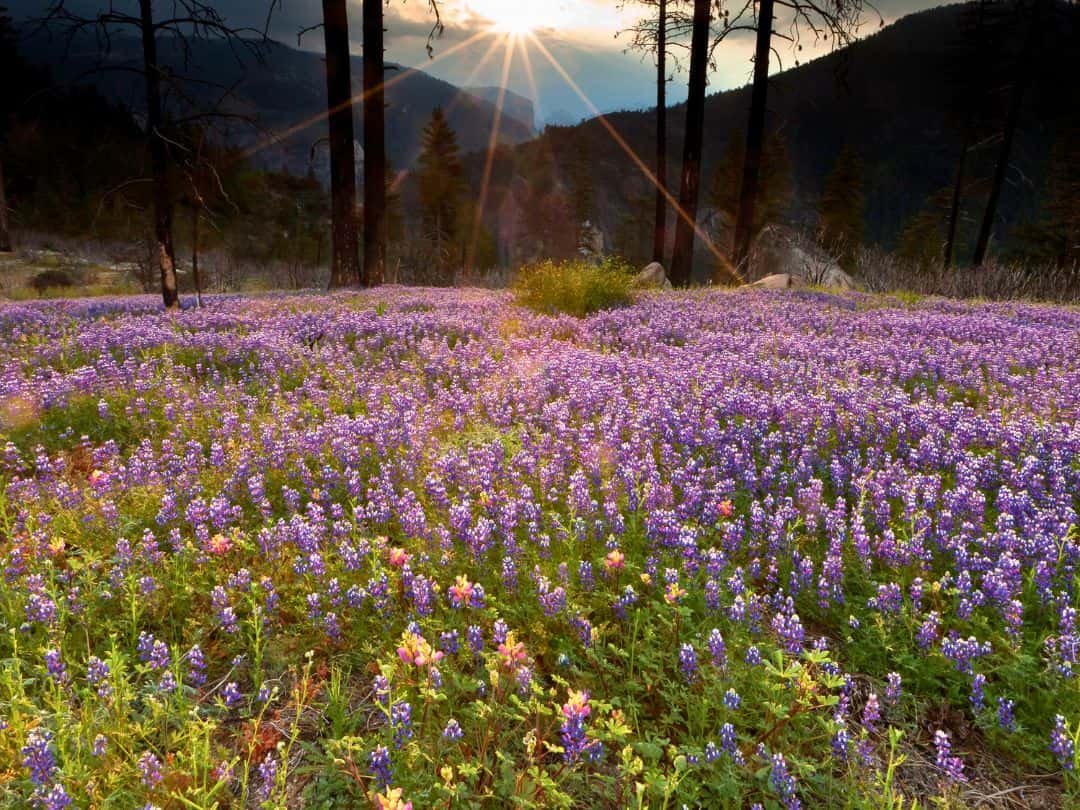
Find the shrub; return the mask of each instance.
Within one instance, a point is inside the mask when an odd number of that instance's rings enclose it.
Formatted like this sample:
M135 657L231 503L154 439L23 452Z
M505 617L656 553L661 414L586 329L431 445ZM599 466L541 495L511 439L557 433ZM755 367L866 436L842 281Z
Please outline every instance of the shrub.
M546 314L565 313L579 318L598 311L625 306L632 302L633 275L628 266L615 259L606 259L598 266L579 260L556 262L549 260L522 268L513 284L517 303Z
M74 286L75 281L71 274L66 270L58 268L51 268L40 272L33 277L29 283L32 288L40 294L51 288L68 288Z

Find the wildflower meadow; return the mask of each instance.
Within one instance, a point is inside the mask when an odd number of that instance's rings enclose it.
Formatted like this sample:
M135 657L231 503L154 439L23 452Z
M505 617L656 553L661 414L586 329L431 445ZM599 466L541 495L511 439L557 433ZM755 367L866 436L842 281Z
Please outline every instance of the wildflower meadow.
M151 297L0 306L0 806L17 808L202 808L753 808L1078 807L1080 702L1077 564L1080 559L1080 310L1019 303L969 303L813 292L641 293L633 305L583 318L534 314L502 292L388 289L358 294L208 298L206 308L165 315Z

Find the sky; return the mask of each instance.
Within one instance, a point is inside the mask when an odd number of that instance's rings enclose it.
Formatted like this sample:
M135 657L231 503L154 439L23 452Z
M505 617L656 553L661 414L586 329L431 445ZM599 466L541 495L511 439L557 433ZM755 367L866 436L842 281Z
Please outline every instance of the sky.
M575 122L596 112L646 108L655 105L655 70L652 55L628 51L629 36L615 36L643 15L643 8L630 0L439 0L445 30L433 44L433 56L427 54L428 39L434 20L427 0L392 0L386 8L387 58L393 62L421 69L460 86L503 86L533 100L538 124ZM716 64L710 75L710 93L739 86L749 81L753 43L749 34L726 41L716 53ZM279 0L270 24L270 36L296 47L298 30L320 21L321 0ZM233 25L263 28L270 0L216 0L213 4ZM880 0L875 6L886 24L913 12L941 3L934 0ZM361 0L348 0L354 53L361 54ZM1 0L16 15L40 14L45 0ZM686 71L674 73L668 90L671 104L685 99ZM827 52L829 45L806 40L798 57L804 61ZM321 31L307 33L299 44L303 49L322 50ZM74 10L84 11L105 5L105 0L66 0ZM777 49L783 67L794 65L796 54L783 44ZM879 28L879 16L869 12L860 33L871 33Z

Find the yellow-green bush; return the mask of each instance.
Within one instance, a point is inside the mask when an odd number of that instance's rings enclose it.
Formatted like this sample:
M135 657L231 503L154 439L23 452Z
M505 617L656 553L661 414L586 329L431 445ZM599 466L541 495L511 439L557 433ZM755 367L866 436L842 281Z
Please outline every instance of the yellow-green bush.
M579 260L556 261L548 260L522 268L515 279L514 290L517 303L546 314L564 313L580 317L599 311L624 306L632 302L633 275L628 266L615 259L606 259L598 266Z

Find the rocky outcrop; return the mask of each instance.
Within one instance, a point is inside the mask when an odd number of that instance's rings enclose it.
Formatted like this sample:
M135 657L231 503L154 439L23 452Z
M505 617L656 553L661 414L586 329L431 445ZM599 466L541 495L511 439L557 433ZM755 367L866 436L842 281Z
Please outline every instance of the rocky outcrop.
M747 279L757 279L749 286L762 287L768 289L785 289L797 286L816 285L839 291L857 290L858 286L852 277L842 269L834 258L813 242L789 228L777 225L770 225L763 229L754 240L747 262Z
M668 278L664 266L658 262L653 262L646 266L642 271L638 273L635 280L637 286L644 288L663 289L672 289L672 284Z

